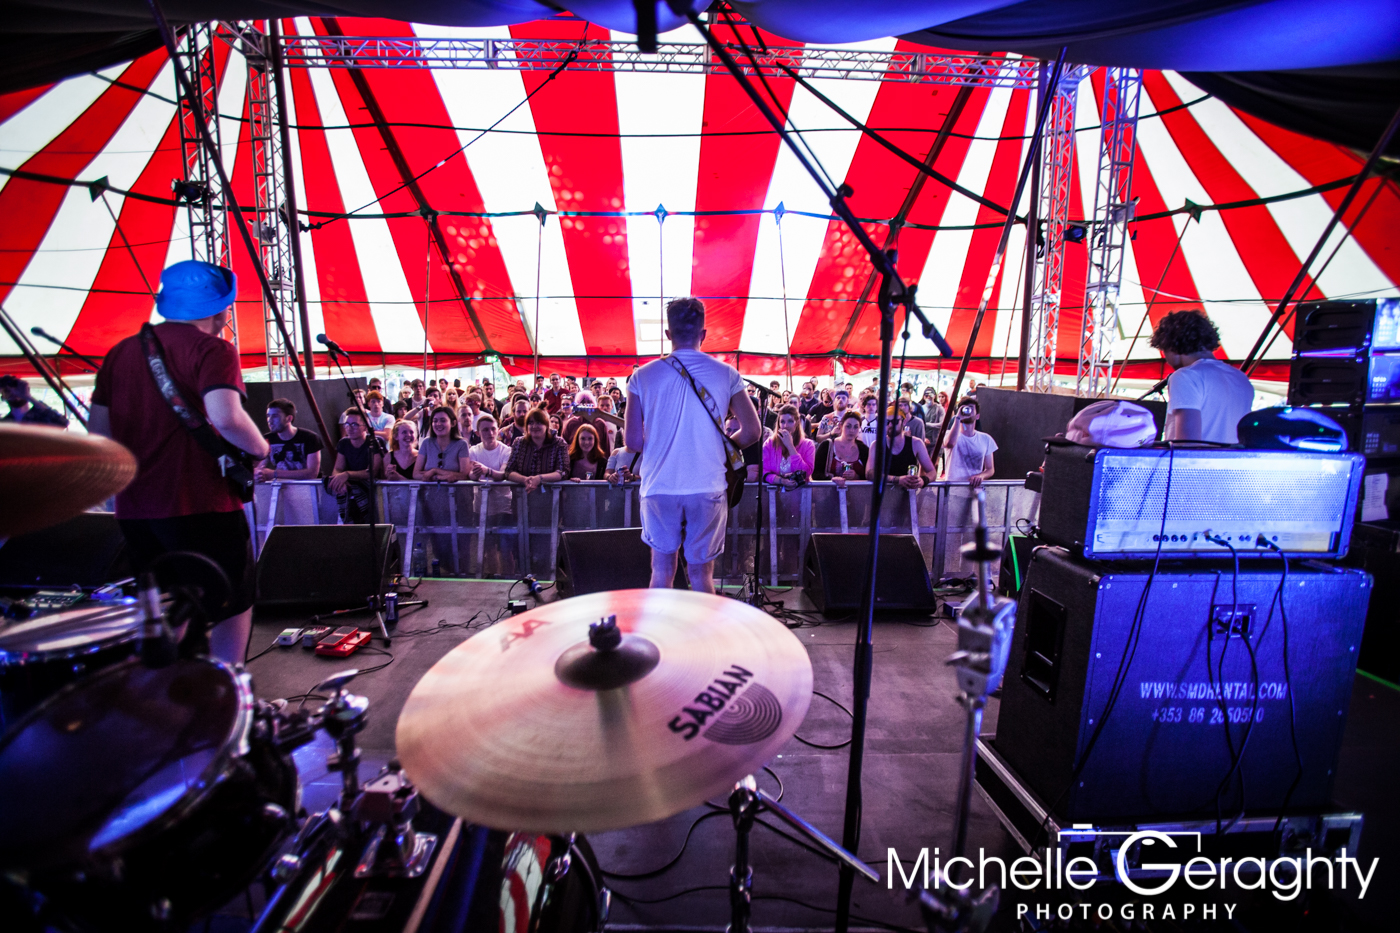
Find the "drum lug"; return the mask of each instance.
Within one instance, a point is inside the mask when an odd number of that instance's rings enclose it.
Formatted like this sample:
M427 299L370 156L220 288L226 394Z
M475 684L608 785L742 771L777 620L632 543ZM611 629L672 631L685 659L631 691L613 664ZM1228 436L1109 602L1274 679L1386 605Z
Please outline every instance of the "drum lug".
M303 865L303 860L298 854L286 853L277 860L270 870L270 876L277 884L284 884L296 877Z
M611 899L611 892L608 888L604 887L600 890L598 897L598 918L594 933L604 933L605 928L610 915Z

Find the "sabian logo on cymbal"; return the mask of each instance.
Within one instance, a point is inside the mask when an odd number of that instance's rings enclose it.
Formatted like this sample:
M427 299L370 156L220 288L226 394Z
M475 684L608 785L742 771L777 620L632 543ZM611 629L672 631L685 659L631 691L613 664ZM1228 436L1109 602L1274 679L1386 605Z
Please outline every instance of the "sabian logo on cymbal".
M704 737L719 744L746 745L761 741L775 733L782 720L781 705L773 692L753 681L754 673L734 663L708 686L668 724L670 730L682 735L687 742L704 733Z

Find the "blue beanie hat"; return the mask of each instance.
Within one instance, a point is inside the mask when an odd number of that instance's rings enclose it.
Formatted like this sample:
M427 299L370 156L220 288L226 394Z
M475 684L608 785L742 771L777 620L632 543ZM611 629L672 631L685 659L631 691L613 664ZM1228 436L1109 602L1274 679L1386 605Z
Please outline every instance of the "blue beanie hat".
M236 275L230 270L201 260L186 260L166 268L161 275L162 289L156 297L156 308L166 320L191 321L212 317L230 306L234 301L237 291Z

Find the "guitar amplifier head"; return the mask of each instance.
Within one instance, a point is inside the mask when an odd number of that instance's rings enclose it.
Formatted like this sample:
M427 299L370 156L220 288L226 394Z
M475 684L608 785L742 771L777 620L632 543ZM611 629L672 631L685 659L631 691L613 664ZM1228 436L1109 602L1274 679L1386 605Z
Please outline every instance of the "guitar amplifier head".
M1229 550L1212 538L1225 539L1243 556L1270 556L1271 550L1254 546L1260 533L1290 557L1338 558L1346 554L1366 460L1357 453L1310 453L1214 448L1097 448L1053 442L1047 446L1039 532L1049 543L1079 549L1090 559L1151 559L1159 553L1172 559L1229 557Z

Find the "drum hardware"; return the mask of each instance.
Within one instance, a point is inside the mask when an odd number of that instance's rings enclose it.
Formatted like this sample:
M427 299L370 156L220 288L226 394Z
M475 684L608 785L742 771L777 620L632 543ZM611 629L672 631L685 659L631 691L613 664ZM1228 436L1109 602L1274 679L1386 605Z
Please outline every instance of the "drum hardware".
M350 814L361 789L358 773L360 754L353 737L364 728L369 702L367 698L349 693L345 686L359 673L359 669L352 669L335 675L321 682L311 692L330 689L335 691L320 712L320 725L336 741L337 750L327 758L327 770L342 774L342 790L338 807L343 814Z
M977 564L977 600L958 615L958 647L945 663L955 668L960 692L958 698L966 713L952 857L962 857L965 852L972 789L976 774L976 747L987 697L999 688L1008 662L1017 606L1015 601L993 597L992 564L1000 559L1001 551L989 543L985 489L976 489L978 519L973 541L961 547L962 554ZM999 904L999 888L993 885L975 895L949 887L920 891L916 898L931 932L962 933L986 930Z
M419 812L420 802L417 790L404 775L398 761L390 761L385 773L366 785L355 804L353 814L356 820L375 826L355 872L357 878L376 876L411 878L418 877L426 869L437 843L437 835L415 831L411 819Z
M749 933L752 892L753 872L749 860L749 837L754 822L761 813L769 811L824 850L832 860L842 864L878 884L880 878L877 872L792 811L760 790L753 776L749 774L735 785L728 802L736 834L735 860L730 872L730 896L731 918L727 933Z

